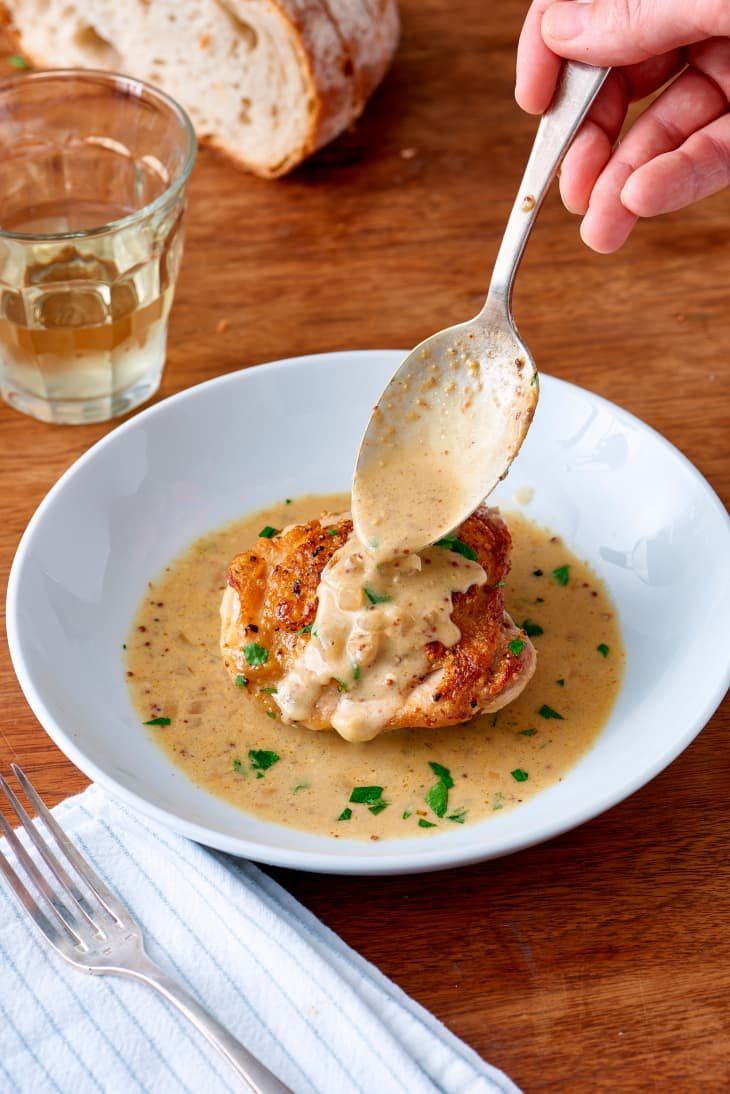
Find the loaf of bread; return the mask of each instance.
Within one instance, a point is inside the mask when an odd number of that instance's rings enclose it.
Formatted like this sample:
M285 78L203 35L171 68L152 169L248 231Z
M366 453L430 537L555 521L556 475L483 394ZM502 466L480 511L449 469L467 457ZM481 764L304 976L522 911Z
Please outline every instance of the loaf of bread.
M257 174L270 178L283 174L345 129L363 111L366 101L387 70L397 44L399 29L397 0L1 0L20 52L39 67L87 67L122 72L158 85L179 101L189 112L199 136Z

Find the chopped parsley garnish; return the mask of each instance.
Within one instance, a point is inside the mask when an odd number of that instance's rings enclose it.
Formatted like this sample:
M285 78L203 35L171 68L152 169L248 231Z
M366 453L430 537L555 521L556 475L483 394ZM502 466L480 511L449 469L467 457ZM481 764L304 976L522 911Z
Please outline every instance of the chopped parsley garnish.
M292 499L290 498L286 498L285 500L285 504L288 505L289 505L292 503Z
M448 787L440 780L430 788L427 794L426 799L428 805L438 817L444 817L448 804Z
M478 556L473 549L456 535L448 535L435 542L436 547L448 549L471 561L476 561Z
M144 722L145 725L158 727L163 726L168 726L171 724L171 720L169 717L159 716Z
M127 648L127 646L125 642L122 646L122 647L125 651Z
M280 756L276 752L267 750L257 750L249 749L248 756L252 769L257 772L257 777L263 777L263 773L280 760Z
M381 798L372 804L368 806L370 813L374 815L377 815L385 809L390 803Z
M250 643L243 647L242 651L248 665L253 667L265 665L268 660L269 655L267 649L257 643Z
M331 527L326 530L326 533L331 536L334 536L338 534L339 529L336 527Z
M429 828L437 826L434 822L431 822L422 818L418 819L418 826L422 828Z
M462 807L446 817L448 820L458 824L462 824L465 822L467 815L467 810Z
M523 782L528 780L529 776L527 772L520 768L517 768L511 771L512 777L518 782Z
M352 676L355 681L359 680L361 676L361 666L357 663L353 663L352 670Z
M403 820L407 820L412 814L412 810L405 810L402 814L402 818Z
M268 710L267 709L266 714L269 718L274 719L276 718L276 715L274 711Z
M309 784L303 783L305 784L297 784L293 789L293 795L304 789L309 789Z
M334 678L340 692L347 692L348 690L347 684L339 678Z
M246 768L241 760L235 757L232 762L232 767L235 774L241 775L245 777L247 774Z
M429 766L439 780L429 789L425 799L429 806L438 817L443 817L448 807L448 799L449 791L454 785L450 770L436 761L429 761Z
M298 629L296 633L299 634L307 634L312 632L313 624L314 623L310 623Z
M569 574L570 566L566 564L556 568L552 571L552 575L556 581L561 586L566 586L569 582Z
M562 715L546 704L543 704L538 712L544 719L551 719L564 720Z
M243 674L238 674L235 678L235 683L236 687L241 688L246 688L248 685L248 679Z
M564 687L565 685L565 679L563 678L557 678L555 682L557 686Z
M26 70L30 68L29 62L23 57L19 55L11 55L7 58L7 62L14 68L21 70Z
M493 587L496 588L506 587L506 582L503 580L499 580L501 581L496 582Z
M382 798L383 791L383 787L377 786L364 786L360 787L355 787L352 791L349 800L352 803L373 804Z
M372 605L389 602L392 598L389 594L379 594L367 586L363 586L363 591Z
M379 786L365 786L361 787L355 787L352 791L349 799L350 803L365 804L373 815L377 815L391 804L382 797L383 792L383 788Z
M261 688L261 692L267 694L273 695L278 693L278 689L274 685L269 687L265 687Z
M429 766L434 773L448 790L454 786L452 777L449 769L438 763L433 761L429 761Z
M537 372L534 372L531 378L530 382L530 386L534 386L537 382L538 374Z
M279 533L279 530L267 524L258 534L259 538L271 539Z
M538 731L534 728L527 728L519 731L519 735L529 736L534 736Z
M349 807L345 807L337 818L338 821L345 821L351 819L352 815L352 811Z
M604 643L600 643L596 648L599 653L605 658L607 658L610 652L610 647Z
M542 627L538 624L526 618L521 625L521 629L530 637L535 637L543 634L544 632Z
M522 639L516 639L509 642L508 647L511 653L515 656L519 656L524 649L526 644Z

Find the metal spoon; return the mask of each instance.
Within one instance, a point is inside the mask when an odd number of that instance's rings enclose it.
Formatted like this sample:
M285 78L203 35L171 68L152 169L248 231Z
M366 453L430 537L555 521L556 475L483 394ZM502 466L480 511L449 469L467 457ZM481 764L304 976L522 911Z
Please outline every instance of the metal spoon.
M417 346L398 369L375 407L361 444L353 481L353 512L355 527L363 543L384 554L399 549L415 551L442 538L467 518L506 474L528 430L538 399L537 371L530 352L517 333L511 310L512 288L521 257L545 195L572 140L610 70L570 62L565 65L553 101L542 118L496 260L486 302L474 320L442 330Z

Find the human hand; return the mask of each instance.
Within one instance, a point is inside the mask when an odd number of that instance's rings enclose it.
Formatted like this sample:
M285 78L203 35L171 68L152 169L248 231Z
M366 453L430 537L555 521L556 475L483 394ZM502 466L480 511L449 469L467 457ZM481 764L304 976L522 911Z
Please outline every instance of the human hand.
M724 0L533 0L522 29L517 56L516 100L529 113L543 113L552 99L563 57L601 66L615 66L566 156L560 172L560 192L567 210L582 215L581 235L585 243L598 252L611 253L624 243L638 219L677 210L730 185L730 1ZM633 123L621 142L617 143L630 103L649 96L669 80L673 80Z

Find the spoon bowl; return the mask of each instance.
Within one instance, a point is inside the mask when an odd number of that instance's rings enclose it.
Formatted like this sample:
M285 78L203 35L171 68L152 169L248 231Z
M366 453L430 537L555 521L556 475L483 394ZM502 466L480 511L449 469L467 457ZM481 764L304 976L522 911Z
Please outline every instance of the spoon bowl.
M485 309L476 319L444 329L418 345L406 358L388 384L372 414L361 445L353 482L353 508L356 530L362 542L384 553L395 550L416 551L448 534L468 516L506 473L521 445L537 405L539 386L534 360L517 333L508 312Z

